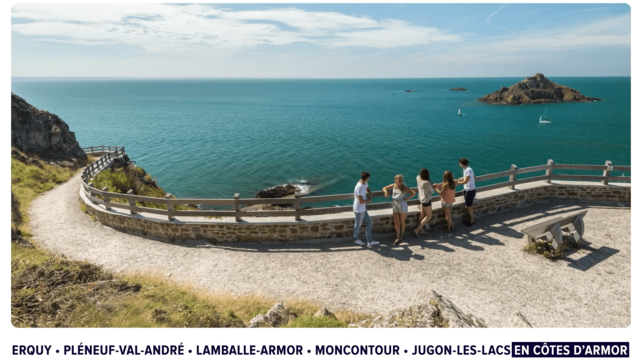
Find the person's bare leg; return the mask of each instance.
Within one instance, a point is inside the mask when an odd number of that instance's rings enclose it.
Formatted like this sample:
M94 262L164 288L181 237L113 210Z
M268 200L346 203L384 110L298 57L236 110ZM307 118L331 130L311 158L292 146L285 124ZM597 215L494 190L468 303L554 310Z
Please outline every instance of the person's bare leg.
M452 230L452 225L450 212L450 208L448 207L444 207L445 216L447 221L447 232L453 231Z
M420 225L420 231L423 232L424 232L424 228L427 223L433 218L432 211L432 207L426 207L425 210L425 217Z
M469 214L470 219L470 223L473 224L474 222L473 207L471 206L472 207L467 207L467 210Z
M406 213L401 213L399 214L400 220L400 238L399 238L401 241L404 235L405 227Z
M396 234L396 239L394 243L398 241L399 241L400 232L399 223L400 219L399 218L399 213L395 213L394 211L393 215L394 219L394 223Z
M414 228L413 232L415 236L419 236L419 233L420 225L426 214L425 213L425 209L422 205L418 205L420 209L420 213L418 223L416 227Z

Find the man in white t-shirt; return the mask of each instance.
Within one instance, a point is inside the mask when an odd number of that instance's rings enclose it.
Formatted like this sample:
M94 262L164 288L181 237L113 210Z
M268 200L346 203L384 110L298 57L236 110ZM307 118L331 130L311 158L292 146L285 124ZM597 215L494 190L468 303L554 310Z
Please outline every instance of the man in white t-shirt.
M470 220L464 223L466 226L470 226L474 224L473 207L473 203L476 193L475 180L475 176L472 168L468 167L468 161L465 157L458 160L460 165L464 172L463 177L458 179L457 182L458 185L464 185L464 196L466 208L469 214Z
M366 225L366 231L367 245L372 246L379 245L379 243L372 240L372 221L366 209L366 205L372 201L371 193L368 187L368 182L371 176L368 172L364 171L361 174L361 180L356 185L354 191L354 202L353 209L355 217L354 230L353 232L354 242L359 245L366 245L363 241L359 239L359 234L362 223L364 221Z

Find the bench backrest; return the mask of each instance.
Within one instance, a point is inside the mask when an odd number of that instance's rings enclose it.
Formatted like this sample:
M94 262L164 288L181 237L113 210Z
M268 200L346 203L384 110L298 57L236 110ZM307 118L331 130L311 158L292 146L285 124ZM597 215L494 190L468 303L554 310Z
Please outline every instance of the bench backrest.
M558 224L562 227L566 225L570 224L579 216L584 216L589 210L584 210L577 213L568 216L562 217L557 217L543 222L521 230L521 232L531 236L536 237L548 232L552 229L555 224Z

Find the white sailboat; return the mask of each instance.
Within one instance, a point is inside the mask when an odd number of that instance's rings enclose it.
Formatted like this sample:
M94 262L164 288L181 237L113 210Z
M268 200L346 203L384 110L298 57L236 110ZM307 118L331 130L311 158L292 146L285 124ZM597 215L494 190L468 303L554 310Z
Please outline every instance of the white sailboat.
M552 122L547 118L545 116L547 107L545 110L541 116L540 115L539 123L544 124L549 124Z
M461 111L461 109L459 109L458 114L458 116L462 116Z

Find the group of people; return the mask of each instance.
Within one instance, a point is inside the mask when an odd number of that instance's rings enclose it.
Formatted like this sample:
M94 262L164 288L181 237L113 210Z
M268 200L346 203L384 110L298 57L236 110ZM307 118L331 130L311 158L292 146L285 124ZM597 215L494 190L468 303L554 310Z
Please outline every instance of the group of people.
M420 215L417 227L413 231L414 235L418 236L424 232L428 222L433 218L431 199L434 192L440 194L442 208L445 214L447 223L446 231L449 232L454 230L451 218L451 208L455 200L455 190L457 185L464 185L464 199L469 218L465 225L470 226L474 224L473 209L473 201L476 194L474 173L466 158L461 158L458 163L463 170L463 177L454 180L453 173L448 170L444 172L442 183L431 183L429 172L426 168L421 169L416 179L420 204ZM363 171L354 191L354 201L353 210L355 215L354 234L354 242L359 245L366 245L373 246L380 244L372 239L372 221L367 211L367 204L371 202L372 198L368 183L371 177L370 173ZM394 245L400 244L403 240L405 229L405 221L408 210L407 201L416 195L415 191L406 185L402 175L396 175L393 183L382 188L386 199L391 195L396 237ZM363 221L366 226L366 244L358 237Z

